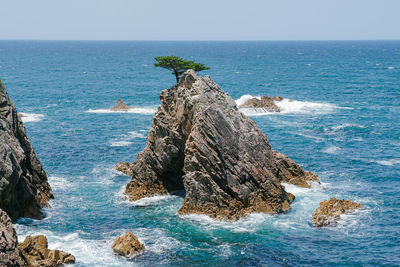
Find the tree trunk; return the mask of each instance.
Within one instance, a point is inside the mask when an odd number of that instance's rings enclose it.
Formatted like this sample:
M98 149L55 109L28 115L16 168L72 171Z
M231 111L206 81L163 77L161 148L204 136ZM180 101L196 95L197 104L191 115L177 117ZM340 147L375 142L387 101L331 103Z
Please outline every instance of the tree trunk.
M176 78L177 84L179 82L179 78L178 73L174 70Z

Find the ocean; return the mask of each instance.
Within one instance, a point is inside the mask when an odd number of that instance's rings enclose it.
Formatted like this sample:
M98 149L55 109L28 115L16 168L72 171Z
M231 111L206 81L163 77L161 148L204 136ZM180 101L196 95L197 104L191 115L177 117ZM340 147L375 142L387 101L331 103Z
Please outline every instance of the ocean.
M0 41L0 76L19 112L23 113L28 135L48 176L55 198L45 210L47 216L44 220L20 219L14 224L21 242L26 235L46 234L50 248L66 250L76 256L76 266L378 266L400 266L400 41L286 41L257 42L87 41ZM276 215L252 214L235 222L219 222L200 215L179 216L176 212L183 203L182 196L160 196L129 202L123 200L123 191L130 178L112 169L120 161L132 162L145 145L146 137L159 102L160 91L174 85L175 79L168 70L153 67L155 56L174 55L203 63L211 68L198 74L209 75L240 104L251 96L278 95L288 99L279 104L283 109L282 113L245 111L258 125L267 136L273 149L288 155L306 169L320 175L321 184L308 189L285 185L297 197L288 213ZM311 215L321 201L332 197L348 199L362 203L366 209L342 217L337 227L313 228L311 222ZM132 231L147 248L145 252L131 260L115 256L110 247L115 238L127 232ZM128 113L109 112L119 98L134 108Z

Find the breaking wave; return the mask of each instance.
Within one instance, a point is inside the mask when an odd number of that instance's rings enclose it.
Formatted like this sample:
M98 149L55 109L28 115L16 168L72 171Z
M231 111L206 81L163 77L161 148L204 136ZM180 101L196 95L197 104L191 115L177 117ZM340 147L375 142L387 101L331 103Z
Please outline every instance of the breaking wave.
M117 113L129 113L136 114L153 115L157 110L156 108L150 107L143 107L145 108L139 107L136 107L132 108L127 111L113 111L109 109L90 109L85 112L92 113L100 114Z
M37 122L43 120L44 116L43 114L27 113L19 113L23 116L21 118L24 123L29 122Z
M290 114L294 113L305 114L315 113L320 114L332 113L335 109L344 108L337 105L328 103L320 103L314 102L300 101L288 99L284 99L281 101L275 101L276 105L281 108L281 114ZM272 114L280 114L276 112L270 112L263 108L240 108L239 110L246 115L251 116L256 116ZM235 101L238 107L243 104L247 101L253 98L261 99L261 96L244 95Z
M138 138L146 138L145 134L139 132L134 131L130 132L126 135L121 136L121 139L117 140L113 140L110 142L110 146L113 147L118 147L129 146L133 144L132 140Z
M400 164L400 159L391 159L389 160L379 160L375 162L379 164L381 165L388 166L397 165L395 164Z

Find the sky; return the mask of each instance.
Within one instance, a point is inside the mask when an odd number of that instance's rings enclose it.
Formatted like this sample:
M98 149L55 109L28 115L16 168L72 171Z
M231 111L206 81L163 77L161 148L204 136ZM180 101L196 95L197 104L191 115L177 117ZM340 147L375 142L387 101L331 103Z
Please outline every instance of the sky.
M204 0L198 1L184 0L19 0L1 0L0 39L49 40L383 40L400 40L400 0L231 0Z

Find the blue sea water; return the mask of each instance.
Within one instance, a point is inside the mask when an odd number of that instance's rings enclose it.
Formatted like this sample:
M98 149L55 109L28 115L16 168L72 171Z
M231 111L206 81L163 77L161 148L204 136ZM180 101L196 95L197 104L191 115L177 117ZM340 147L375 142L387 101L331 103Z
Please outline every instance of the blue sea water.
M48 41L0 41L0 75L19 112L25 113L27 133L48 175L55 197L43 220L20 219L15 225L21 242L26 235L43 233L48 236L50 248L66 249L77 257L77 266L236 266L353 266L400 266L400 41L284 42L120 42ZM289 213L277 215L253 214L236 222L216 222L204 216L178 216L177 211L184 201L178 196L148 198L133 203L124 201L122 191L130 178L113 170L114 165L120 161L132 162L145 145L147 133L151 126L152 116L158 105L160 91L173 85L175 79L167 70L153 68L155 56L176 55L204 63L212 68L202 74L209 75L236 100L247 96L279 95L296 101L283 103L284 113L278 114L249 112L251 117L269 138L272 148L288 155L306 169L319 174L322 183L308 190L287 185L287 190L295 194L296 198ZM320 202L331 197L344 198L362 203L366 209L343 217L338 226L318 229L311 227L311 215ZM114 255L110 247L114 239L130 230L147 246L147 251L130 261ZM106 111L115 104L118 97L135 108L129 113L113 113Z

